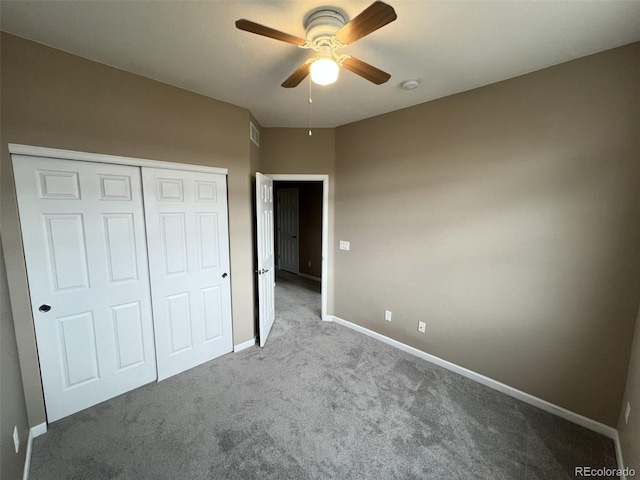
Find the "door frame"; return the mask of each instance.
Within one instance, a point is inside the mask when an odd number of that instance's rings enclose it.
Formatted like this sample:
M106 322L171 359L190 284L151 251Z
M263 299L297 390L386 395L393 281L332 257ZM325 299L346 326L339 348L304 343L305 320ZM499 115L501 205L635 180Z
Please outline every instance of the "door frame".
M322 254L321 277L321 319L327 322L328 286L328 258L329 236L329 174L276 174L264 173L274 181L289 181L293 182L300 181L321 181L323 186L322 227Z
M195 172L214 173L228 175L228 169L224 168L162 161L129 157L116 156L112 155L81 152L44 147L31 146L8 143L9 154L13 155L16 154L30 156L82 161L132 166L179 170Z
M31 360L38 359L38 355L31 300L28 284L25 259L16 260L20 265L13 261L11 267L7 266L6 271L8 283L11 313L15 324L19 321L22 323L29 322L28 326L15 327L20 370L24 381L28 422L38 435L47 432L47 422L41 378L41 371L38 363ZM10 155L21 155L83 161L144 167L171 169L196 172L216 173L228 176L228 168L213 167L156 160L111 155L9 143L8 150ZM22 249L22 233L19 231L1 235L6 264L6 247L19 245ZM11 184L15 189L15 181L13 177L13 167L12 170ZM20 219L16 211L15 220Z

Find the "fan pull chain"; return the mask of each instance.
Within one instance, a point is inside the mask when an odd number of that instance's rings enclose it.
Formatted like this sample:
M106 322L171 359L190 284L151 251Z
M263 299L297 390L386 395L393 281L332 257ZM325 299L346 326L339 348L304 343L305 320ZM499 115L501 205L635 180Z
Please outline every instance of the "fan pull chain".
M308 116L309 122L309 126L308 135L312 137L311 122L311 107L313 102L312 99L312 82L310 78L309 79L309 112Z

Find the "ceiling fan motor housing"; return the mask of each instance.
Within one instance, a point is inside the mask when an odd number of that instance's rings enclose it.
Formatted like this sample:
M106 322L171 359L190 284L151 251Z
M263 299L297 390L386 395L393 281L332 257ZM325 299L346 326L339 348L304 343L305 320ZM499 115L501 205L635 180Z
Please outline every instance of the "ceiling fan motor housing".
M331 44L331 37L346 24L344 16L335 10L322 9L314 12L309 15L305 22L306 38L309 43L318 45Z

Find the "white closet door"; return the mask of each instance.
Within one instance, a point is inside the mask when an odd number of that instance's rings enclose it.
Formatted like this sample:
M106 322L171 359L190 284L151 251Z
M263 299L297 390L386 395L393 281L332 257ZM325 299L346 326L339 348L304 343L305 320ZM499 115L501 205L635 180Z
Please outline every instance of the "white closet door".
M157 379L156 373L140 172L136 167L12 155L20 219L48 421L51 422Z
M232 351L233 347L232 339L226 177L222 175L150 168L142 168L151 284L153 303L158 376L161 380Z

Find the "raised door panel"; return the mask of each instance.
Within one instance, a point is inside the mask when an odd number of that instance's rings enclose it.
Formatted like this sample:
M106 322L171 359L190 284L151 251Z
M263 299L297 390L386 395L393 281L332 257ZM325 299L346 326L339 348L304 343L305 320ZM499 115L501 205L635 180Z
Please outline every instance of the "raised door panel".
M120 371L130 368L145 362L144 334L143 329L143 320L140 302L133 302L112 307L113 325L116 341L116 350L117 370Z
M62 360L61 366L64 377L64 389L66 390L100 379L100 374L97 350L99 341L96 336L93 312L83 312L57 319L59 348Z
M82 214L45 214L41 216L44 224L44 240L46 247L46 252L53 289L56 291L89 288L86 243L84 232L85 228Z
M113 283L138 280L137 263L137 256L134 225L134 219L132 214L125 213L121 214L107 214L103 215L103 222L107 256L108 276L108 282Z
M164 264L164 270L166 275L181 274L187 273L188 269L186 228L185 221L185 212L179 213L159 213L159 219L161 227L160 231L162 246L162 260ZM148 215L155 215L149 211Z
M181 352L193 348L192 335L192 323L190 303L189 292L166 296L166 314L165 318L167 319L170 344L170 356Z
M219 268L220 262L219 238L221 233L219 230L217 213L196 213L197 227L197 237L199 257L199 265L200 269L215 268Z
M204 341L207 342L220 338L224 333L223 311L222 290L220 286L215 286L202 289L201 296L205 330L204 335Z

